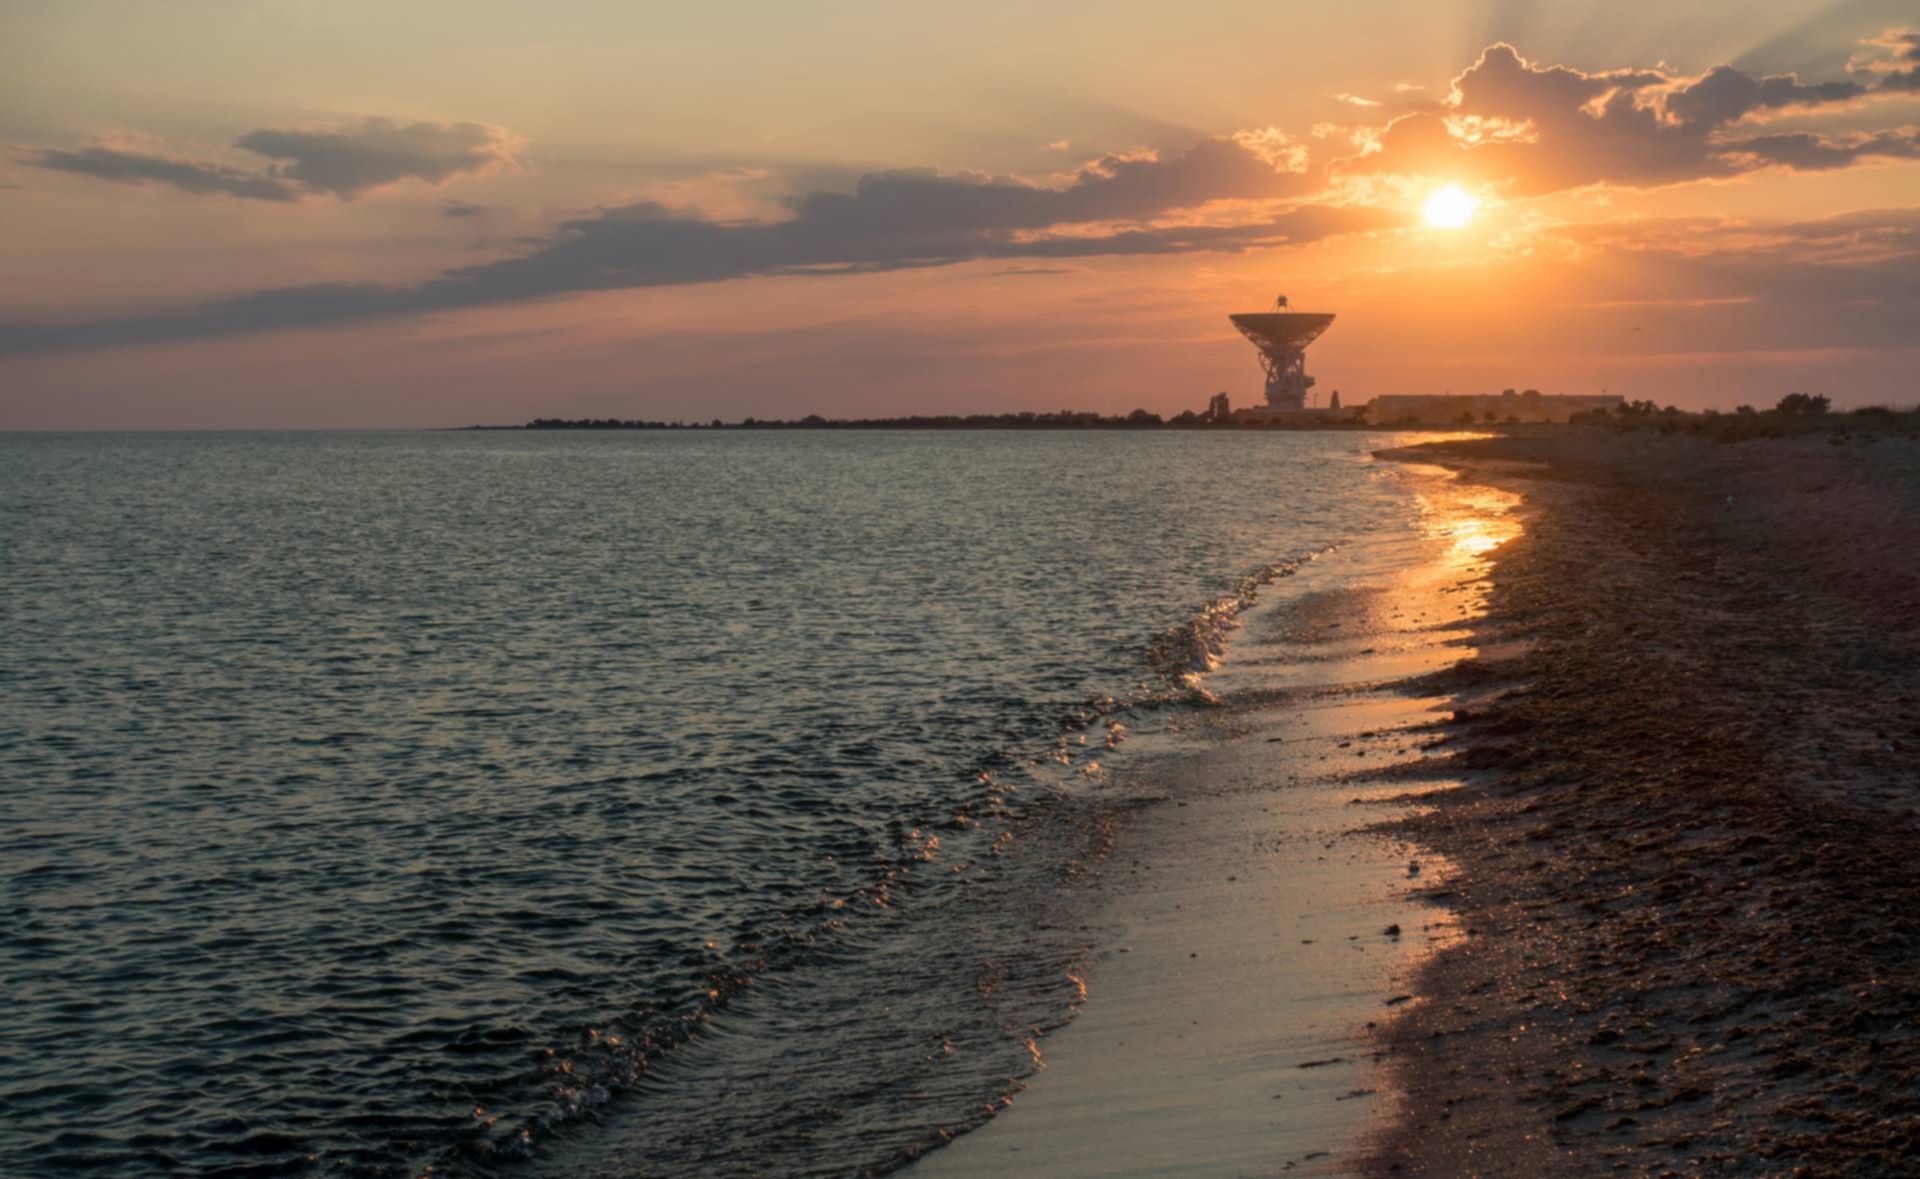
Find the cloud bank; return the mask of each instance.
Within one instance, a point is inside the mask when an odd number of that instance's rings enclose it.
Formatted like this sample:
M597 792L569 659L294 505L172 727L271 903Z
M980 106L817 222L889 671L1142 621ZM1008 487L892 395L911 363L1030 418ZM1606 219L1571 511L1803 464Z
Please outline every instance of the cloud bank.
M131 185L160 184L195 194L286 202L324 194L348 201L368 191L407 180L418 180L437 186L457 177L483 174L514 165L520 140L505 130L480 123L402 122L370 117L348 127L328 129L254 130L240 136L233 146L275 162L257 171L182 159L110 144L95 145L75 150L46 149L29 156L25 162L40 168Z
M1007 176L902 169L869 173L848 193L813 191L790 198L788 219L769 222L718 222L680 213L654 202L639 202L567 222L528 255L451 270L421 285L323 284L267 290L182 311L80 323L0 325L0 352L16 353L215 336L283 328L316 327L403 315L496 305L570 293L713 282L768 275L831 275L947 265L982 259L1036 259L1235 251L1317 241L1330 236L1404 225L1407 214L1369 207L1302 204L1219 223L1177 218L1223 201L1258 211L1314 187L1309 176L1280 165L1296 159L1270 132L1258 136L1212 139L1168 159L1145 153L1096 159L1050 187Z
M1911 127L1865 135L1749 134L1741 128L1781 112L1829 107L1875 98L1920 93L1920 34L1890 32L1866 42L1883 54L1853 68L1868 79L1805 83L1792 74L1755 76L1723 64L1698 77L1674 76L1660 70L1624 69L1592 72L1528 62L1512 45L1496 43L1456 79L1446 100L1389 122L1371 149L1331 165L1336 175L1447 176L1474 180L1525 197L1596 185L1644 188L1732 177L1768 168L1821 171L1871 159L1920 159L1920 132Z
M869 172L848 191L802 191L789 196L771 220L724 220L642 200L567 221L520 256L451 269L415 286L331 283L262 290L201 306L86 322L0 323L0 353L28 353L335 325L598 291L716 282L759 276L832 275L940 266L986 259L1026 261L1247 251L1404 226L1409 214L1358 203L1342 177L1376 175L1472 181L1525 197L1596 185L1643 188L1733 177L1766 169L1831 170L1874 159L1920 159L1920 131L1911 128L1842 134L1767 129L1775 116L1920 93L1920 34L1894 30L1870 40L1844 80L1810 81L1719 66L1695 77L1637 68L1591 71L1532 63L1504 42L1487 48L1440 101L1383 107L1384 127L1358 129L1360 153L1313 163L1306 145L1272 128L1205 140L1181 153L1108 154L1041 182L1015 176L905 168ZM38 166L125 184L159 184L190 192L287 202L325 195L343 200L405 180L433 184L513 166L520 141L502 129L475 123L408 123L371 118L344 128L248 131L234 145L271 162L258 171L172 158L118 144L38 153ZM439 210L444 217L476 217L479 207L448 200Z

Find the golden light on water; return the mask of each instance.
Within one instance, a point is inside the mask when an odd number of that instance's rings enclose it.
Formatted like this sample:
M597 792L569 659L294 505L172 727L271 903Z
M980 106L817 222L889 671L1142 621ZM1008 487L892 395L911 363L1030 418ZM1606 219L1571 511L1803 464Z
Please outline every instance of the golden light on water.
M1518 537L1524 529L1515 510L1521 502L1517 494L1484 485L1463 484L1451 479L1418 495L1425 534L1441 544L1441 564L1452 575L1483 573L1486 558L1498 548Z
M1457 184L1449 184L1430 194L1424 205L1423 214L1425 224L1438 228L1459 228L1465 226L1473 217L1480 204L1479 200L1469 194Z
M1471 565L1520 534L1521 524L1511 513L1519 501L1518 497L1505 491L1487 487L1459 488L1461 494L1448 505L1449 510L1431 524L1435 534L1446 538L1452 564Z
M1492 551L1512 537L1518 531L1499 519L1469 518L1456 521L1453 534L1453 548L1456 553L1468 557L1477 557Z

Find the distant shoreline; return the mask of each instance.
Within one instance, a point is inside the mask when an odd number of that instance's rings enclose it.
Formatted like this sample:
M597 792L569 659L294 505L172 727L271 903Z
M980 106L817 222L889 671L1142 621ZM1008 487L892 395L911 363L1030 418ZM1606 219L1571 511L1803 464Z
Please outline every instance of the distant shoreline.
M471 425L453 428L462 431L690 431L927 430L1197 430L1201 431L1330 430L1343 431L1393 429L1460 430L1460 423L1407 423L1376 424L1350 418L1333 418L1309 413L1299 417L1261 420L1163 419L1159 415L1107 417L1092 413L1028 414L854 419L828 419L811 417L795 420L762 420L750 418L737 422L690 423L610 419L539 419L520 425Z
M1897 436L1920 438L1920 407L1864 406L1830 412L1828 398L1791 393L1770 410L1741 406L1732 412L1662 408L1649 401L1625 402L1613 410L1582 411L1566 421L1463 415L1446 419L1403 417L1387 421L1368 421L1361 410L1315 410L1262 418L1185 411L1169 420L1143 410L1112 416L1075 411L837 419L811 415L795 420L746 419L695 423L637 419L539 418L520 425L473 425L443 428L454 431L668 431L950 430L1286 431L1496 431L1503 434L1555 433L1569 426L1602 427L1611 433L1689 434L1729 442L1823 434L1834 437Z

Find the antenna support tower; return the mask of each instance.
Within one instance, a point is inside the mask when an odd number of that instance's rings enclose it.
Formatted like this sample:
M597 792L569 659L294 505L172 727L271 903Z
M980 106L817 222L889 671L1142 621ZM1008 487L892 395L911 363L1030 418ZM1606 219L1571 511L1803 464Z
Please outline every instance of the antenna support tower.
M1300 313L1291 310L1287 298L1283 295L1278 297L1271 312L1230 314L1230 320L1259 350L1266 381L1265 390L1268 412L1294 413L1304 411L1308 391L1316 382L1304 370L1305 349L1331 325L1335 316L1329 313Z

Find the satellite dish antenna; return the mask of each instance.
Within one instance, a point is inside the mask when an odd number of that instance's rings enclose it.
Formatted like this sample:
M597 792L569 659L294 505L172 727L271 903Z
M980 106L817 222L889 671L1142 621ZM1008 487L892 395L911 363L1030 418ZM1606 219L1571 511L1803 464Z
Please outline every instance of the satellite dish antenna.
M1298 412L1308 407L1309 392L1315 380L1304 371L1304 355L1307 347L1325 331L1335 318L1331 313L1292 313L1288 299L1282 294L1276 298L1274 311L1230 315L1230 321L1259 349L1262 366L1267 378L1265 391L1268 411L1288 413Z

